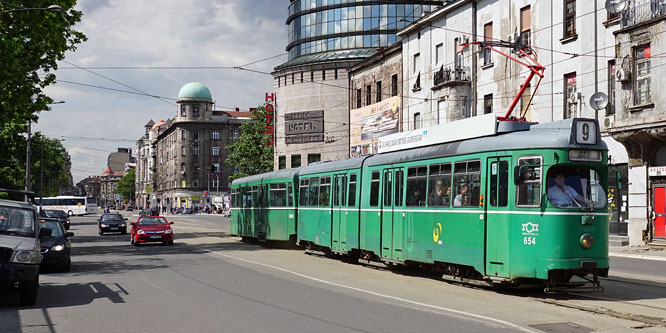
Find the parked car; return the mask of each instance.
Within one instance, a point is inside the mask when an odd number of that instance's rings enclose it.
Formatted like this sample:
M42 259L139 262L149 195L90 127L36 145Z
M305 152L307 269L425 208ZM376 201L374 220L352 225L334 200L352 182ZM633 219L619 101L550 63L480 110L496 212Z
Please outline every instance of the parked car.
M70 230L70 218L67 212L60 210L45 210L41 211L43 212L42 216L50 218L55 218L59 220L62 223L66 230Z
M127 218L124 218L121 214L115 213L108 213L102 215L98 220L98 230L99 235L102 235L106 232L119 232L124 235L127 234L127 223L126 225Z
M191 214L193 213L191 208L185 208L182 210L182 214Z
M165 217L157 216L151 216L149 217L140 217L136 222L132 222L130 234L131 238L131 244L137 245L137 246L143 243L154 242L161 242L164 244L173 245L174 239L174 234L171 226L175 222L168 222Z
M51 234L47 236L40 236L41 254L42 259L40 265L42 267L54 267L66 272L70 270L71 264L71 242L70 238L75 234L71 232L67 232L62 224L58 219L50 218L41 218L39 225L39 230L47 228L51 230Z
M0 293L8 288L18 287L21 305L34 305L37 298L39 286L39 266L41 259L39 237L49 236L52 231L48 228L38 229L38 212L36 206L25 202L9 200L0 200ZM34 193L21 191L0 189L0 192L5 192L15 195L27 195L34 198Z

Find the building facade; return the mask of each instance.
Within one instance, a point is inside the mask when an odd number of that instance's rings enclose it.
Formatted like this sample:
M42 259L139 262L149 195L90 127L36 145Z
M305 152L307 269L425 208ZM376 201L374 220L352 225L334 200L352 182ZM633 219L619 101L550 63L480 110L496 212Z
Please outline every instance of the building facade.
M77 195L79 196L92 197L96 198L98 205L101 205L101 191L100 176L90 176L77 183Z
M100 192L100 206L105 207L112 206L117 207L122 204L122 198L116 192L117 187L118 183L124 176L127 173L123 170L117 171L112 170L108 165L107 167L99 178Z
M149 171L152 163L154 170L152 190L156 198L150 205L168 208L183 208L204 207L212 202L211 196L220 195L228 190L230 183L228 179L234 172L226 162L229 153L225 148L240 136L240 125L249 119L249 113L236 111L215 111L211 93L205 85L193 81L183 86L178 95L176 117L164 123L159 122L152 127L153 135L151 139L152 151L148 153L153 157L153 162L146 162ZM150 178L150 172L146 172L146 177Z
M287 48L290 57L287 62L275 68L273 73L276 96L275 135L275 168L296 167L323 160L339 160L349 158L349 90L348 69L356 63L375 53L377 48L390 46L397 41L396 32L440 5L443 1L376 1L370 3L358 1L315 1L295 0L290 3L287 21L289 36Z
M400 122L402 107L402 60L402 43L397 43L392 46L379 52L363 61L353 66L349 70L350 136L349 134L350 145L349 149L350 157L356 157L364 155L377 153L377 144L380 137L401 131Z
M135 188L135 202L138 207L149 207L151 198L150 197L153 192L153 171L152 146L150 143L150 136L152 128L156 123L151 119L144 127L145 131L141 138L138 139L136 143L136 165Z
M620 29L615 32L615 57L609 78L616 96L611 99L614 106L614 112L609 114L605 122L612 137L625 147L628 155L628 167L626 173L629 181L628 188L628 236L631 244L641 244L644 240L649 241L666 242L666 229L664 211L666 200L666 112L666 96L659 93L661 87L666 86L666 70L661 66L666 49L663 34L666 28L666 4L662 1L641 0L628 2L620 13Z

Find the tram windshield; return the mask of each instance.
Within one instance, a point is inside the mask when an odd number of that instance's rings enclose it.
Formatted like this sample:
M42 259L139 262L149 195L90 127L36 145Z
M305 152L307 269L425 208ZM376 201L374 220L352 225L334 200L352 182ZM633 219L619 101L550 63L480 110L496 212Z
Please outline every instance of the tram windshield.
M601 183L601 178L597 171L589 167L579 166L559 166L551 168L548 172L547 183L547 196L552 205L556 207L563 208L598 209L606 207L606 194Z

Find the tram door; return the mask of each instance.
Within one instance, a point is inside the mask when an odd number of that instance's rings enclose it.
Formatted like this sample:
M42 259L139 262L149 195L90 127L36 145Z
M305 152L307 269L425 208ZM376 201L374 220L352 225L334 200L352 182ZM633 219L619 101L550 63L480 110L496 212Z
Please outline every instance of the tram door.
M386 259L399 260L403 259L402 251L404 223L403 211L404 191L404 172L402 169L394 168L392 169L384 169L383 174L383 184L381 222L381 257Z
M332 239L332 249L337 250L346 251L346 219L347 211L345 210L345 206L347 195L347 174L339 174L334 175L333 186L332 215L331 231Z
M509 245L510 223L510 214L507 214L509 209L509 197L510 193L509 188L510 177L509 177L511 161L511 157L494 157L488 159L487 168L487 189L484 202L486 209L486 274L496 276L505 277L509 277Z

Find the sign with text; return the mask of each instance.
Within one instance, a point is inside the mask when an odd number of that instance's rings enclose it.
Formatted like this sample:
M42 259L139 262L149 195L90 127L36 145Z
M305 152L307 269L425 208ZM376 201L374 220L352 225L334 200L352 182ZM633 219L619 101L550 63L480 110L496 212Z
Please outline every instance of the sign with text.
M285 113L285 144L296 144L312 142L320 142L324 141L324 110L316 110L312 111L308 111Z
M400 99L395 96L361 108L351 110L350 115L350 157L357 157L363 155L377 153L377 146L379 138L391 134L399 132L400 106Z
M666 166L657 166L653 167L649 167L648 170L648 174L650 177L657 176L666 176Z

